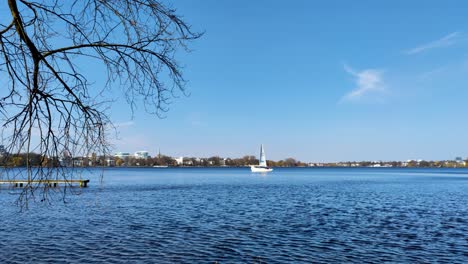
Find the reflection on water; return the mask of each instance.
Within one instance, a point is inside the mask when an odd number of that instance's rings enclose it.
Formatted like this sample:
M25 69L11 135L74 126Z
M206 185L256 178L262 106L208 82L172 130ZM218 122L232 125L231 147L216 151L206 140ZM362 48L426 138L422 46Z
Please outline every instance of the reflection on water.
M257 263L364 262L433 262L466 263L468 259L468 170L350 169L278 169L266 175L251 174L249 169L152 169L108 169L101 183L98 176L92 174L90 186L79 196L69 197L67 204L57 202L49 206L37 204L26 213L18 213L13 204L15 196L8 193L12 190L0 189L2 206L0 232L0 262L156 262L160 263L237 262Z

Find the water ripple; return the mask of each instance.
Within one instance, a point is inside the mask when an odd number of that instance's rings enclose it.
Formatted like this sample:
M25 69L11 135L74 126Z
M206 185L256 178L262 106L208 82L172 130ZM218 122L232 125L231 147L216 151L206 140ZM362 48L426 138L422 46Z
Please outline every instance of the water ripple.
M334 262L359 263L393 262L444 263L468 263L468 198L466 182L433 176L434 172L429 177L412 179L404 173L398 178L398 171L389 171L388 178L380 171L378 176L350 176L345 169L327 173L325 178L316 171L284 172L280 177L273 174L267 178L255 178L241 170L222 170L221 176L211 173L203 179L203 171L186 172L171 178L146 171L147 176L131 171L151 184L121 182L111 174L106 175L107 185L91 187L65 205L60 203L49 206L36 205L27 213L19 213L9 205L13 196L0 190L0 200L4 205L1 216L0 235L0 263L74 263L126 263L130 262L151 263L326 263Z

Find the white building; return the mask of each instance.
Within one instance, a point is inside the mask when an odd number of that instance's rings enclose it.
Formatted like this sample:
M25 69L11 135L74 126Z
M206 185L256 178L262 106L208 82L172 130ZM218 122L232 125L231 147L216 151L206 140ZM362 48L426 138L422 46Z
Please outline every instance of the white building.
M134 157L137 159L148 159L149 157L149 152L147 151L138 151L134 153Z
M219 163L220 161L220 166L226 166L226 160L227 159L224 158L220 159Z
M84 166L83 165L83 160L81 159L74 159L73 162L73 166L78 167Z
M126 152L118 152L113 156L117 158L124 159L130 157L130 153Z
M181 157L173 159L176 161L177 165L182 165L183 163L183 157Z
M105 161L107 162L107 166L115 166L115 160L110 158L109 158Z

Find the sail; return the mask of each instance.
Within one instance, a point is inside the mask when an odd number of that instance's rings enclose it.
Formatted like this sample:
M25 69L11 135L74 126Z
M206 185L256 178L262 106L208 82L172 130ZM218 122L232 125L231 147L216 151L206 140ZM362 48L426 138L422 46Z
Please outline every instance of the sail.
M267 165L265 153L263 147L263 145L261 145L260 154L260 159L259 166L267 167Z

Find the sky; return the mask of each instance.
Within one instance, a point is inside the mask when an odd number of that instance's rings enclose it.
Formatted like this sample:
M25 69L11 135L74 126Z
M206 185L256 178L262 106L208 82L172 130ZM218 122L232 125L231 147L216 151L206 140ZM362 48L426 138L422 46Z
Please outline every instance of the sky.
M277 160L291 157L308 162L326 162L363 160L452 159L457 156L468 157L468 124L465 120L468 113L468 1L309 1L305 0L283 1L209 0L199 1L181 0L172 2L178 13L198 31L206 32L202 38L190 44L191 53L179 52L176 57L183 66L189 95L174 98L163 120L148 114L140 106L133 115L123 101L113 105L111 116L118 128L118 135L113 140L116 151L148 150L153 155L158 152L173 156L199 156L240 157L244 155L258 155L260 144L264 144L267 158Z

